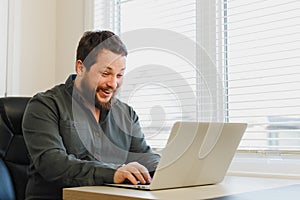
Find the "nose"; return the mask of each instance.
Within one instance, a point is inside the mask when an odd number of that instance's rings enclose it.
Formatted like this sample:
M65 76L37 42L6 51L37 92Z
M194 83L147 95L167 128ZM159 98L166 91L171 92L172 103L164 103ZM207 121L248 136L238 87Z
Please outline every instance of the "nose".
M118 86L118 80L116 76L110 76L109 80L107 80L107 84L106 82L107 86L108 86L113 89L116 89Z

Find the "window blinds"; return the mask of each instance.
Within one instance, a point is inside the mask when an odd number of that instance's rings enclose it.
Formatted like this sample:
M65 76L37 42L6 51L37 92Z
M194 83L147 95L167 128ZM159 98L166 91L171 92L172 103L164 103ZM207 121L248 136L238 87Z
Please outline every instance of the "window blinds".
M118 0L108 7L114 10L114 14L106 17L104 21L115 21L109 28L117 32L122 36L128 32L144 28L165 29L181 34L197 43L196 52L196 64L194 68L177 56L167 51L153 48L144 48L130 53L128 59L127 74L131 79L130 83L132 87L125 87L121 92L120 98L132 105L140 117L140 121L149 143L154 147L161 148L165 146L172 123L176 120L247 122L249 126L239 147L239 151L278 151L299 152L300 148L300 48L299 1L247 0L243 1L233 0L206 0L202 1L190 0L168 0L164 1L134 0ZM202 61L206 53L213 64ZM148 71L145 64L152 65L156 70ZM214 117L206 117L212 109ZM191 90L194 96L189 96L187 90ZM144 85L145 77L156 77L145 79L149 82ZM94 13L104 13L99 8ZM103 29L100 24L94 28ZM181 101L185 95L187 100ZM96 4L102 0L95 0ZM208 92L206 86L210 84ZM103 21L95 18L95 21Z
M134 107L139 116L142 128L148 142L153 148L160 148L164 147L168 138L173 123L177 120L196 120L197 104L195 96L196 92L196 76L194 68L190 66L187 60L182 59L180 55L176 55L176 50L171 47L162 48L158 46L140 46L137 50L131 49L128 58L127 71L120 97ZM139 30L150 29L149 32L162 32L158 39L163 43L167 40L171 43L175 43L181 40L181 36L196 41L196 0L167 0L163 1L135 0L129 1L120 1L120 34L122 38L127 32L137 33L136 37L144 37L139 34ZM154 34L146 34L145 40L151 40ZM165 33L161 30L169 30L167 37L162 35Z
M115 31L116 29L119 25L118 21L116 17L117 16L117 12L116 5L117 1L113 0L108 1L106 0L94 0L94 4L93 8L94 8L93 12L94 14L94 18L93 20L95 29L104 30L111 30Z
M229 0L224 3L224 23L227 49L224 53L225 55L228 80L227 84L228 97L227 95L228 114L227 118L229 122L241 121L245 121L250 124L239 148L241 150L261 150L300 151L300 30L300 1L283 1L263 0L255 1L249 0L245 1Z

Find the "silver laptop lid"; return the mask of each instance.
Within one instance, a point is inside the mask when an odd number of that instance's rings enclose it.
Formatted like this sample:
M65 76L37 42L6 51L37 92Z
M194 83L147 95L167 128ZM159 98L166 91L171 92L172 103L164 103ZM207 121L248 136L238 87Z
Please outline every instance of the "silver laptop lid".
M150 189L157 189L192 186L218 183L223 180L245 130L248 124L244 123L230 123L208 122L176 122L173 127L167 144L165 148L162 152L162 156L159 164L151 184Z

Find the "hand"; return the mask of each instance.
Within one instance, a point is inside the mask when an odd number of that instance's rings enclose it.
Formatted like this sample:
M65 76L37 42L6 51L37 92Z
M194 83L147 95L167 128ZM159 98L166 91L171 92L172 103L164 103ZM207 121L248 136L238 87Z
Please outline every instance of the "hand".
M135 185L139 183L139 182L143 184L150 183L151 181L151 177L146 167L145 167L137 162L132 162L125 165L124 165L116 170L115 174L114 175L114 183L122 183L127 179L133 184Z

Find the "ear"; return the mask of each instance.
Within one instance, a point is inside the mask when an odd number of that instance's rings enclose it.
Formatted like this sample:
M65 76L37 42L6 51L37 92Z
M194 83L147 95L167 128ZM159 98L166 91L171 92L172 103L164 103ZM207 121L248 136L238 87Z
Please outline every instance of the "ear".
M77 60L76 63L76 71L77 75L81 76L84 72L85 70L85 66L84 66L82 61L81 60Z

